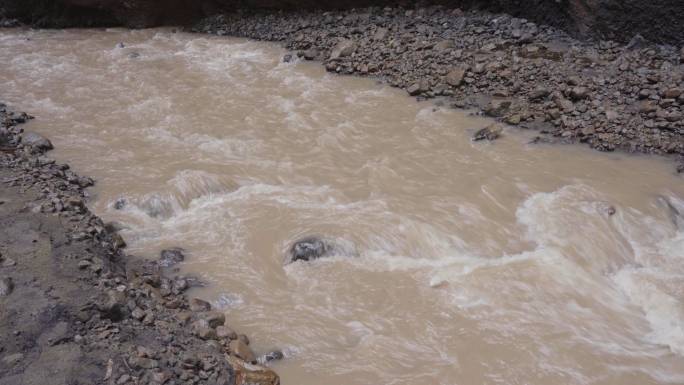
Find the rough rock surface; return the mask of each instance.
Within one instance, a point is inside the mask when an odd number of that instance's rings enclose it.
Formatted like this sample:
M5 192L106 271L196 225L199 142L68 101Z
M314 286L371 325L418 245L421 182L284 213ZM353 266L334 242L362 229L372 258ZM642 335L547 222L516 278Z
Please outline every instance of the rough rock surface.
M0 285L0 385L97 384L115 385L134 384L189 384L234 385L238 375L264 385L280 384L278 376L264 366L240 363L228 347L236 334L225 326L225 314L212 310L208 302L197 299L187 300L188 279L181 277L170 279L156 269L150 272L142 262L130 260L107 231L101 219L90 212L85 204L88 194L80 182L83 178L70 171L68 165L57 165L39 148L22 144L20 123L30 119L27 115L9 114L0 103L0 133L12 133L10 141L0 151ZM210 326L223 328L220 335L213 329L198 331L190 327L200 320Z
M450 9L481 10L506 13L510 15L563 29L578 37L620 41L627 44L637 33L647 41L684 45L684 8L679 0L604 0L600 1L572 0L405 0L398 1L384 0L149 0L0 0L0 26L15 26L21 22L35 26L50 27L65 27L82 26L99 27L117 25L138 28L166 25L182 25L197 18L246 9L266 9L290 11L303 9L310 10L346 10L371 6L399 5L408 10L438 4ZM529 39L531 35L521 33L519 37L521 41Z

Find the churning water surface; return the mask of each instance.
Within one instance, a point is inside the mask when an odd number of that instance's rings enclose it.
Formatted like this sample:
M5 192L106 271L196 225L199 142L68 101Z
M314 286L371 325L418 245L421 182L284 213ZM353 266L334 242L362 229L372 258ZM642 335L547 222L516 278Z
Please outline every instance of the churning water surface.
M490 122L431 102L417 103L403 92L366 79L329 75L319 63L282 63L284 50L275 45L230 38L172 33L171 29L29 31L0 29L0 98L38 118L24 127L49 136L57 148L50 156L99 182L91 191L90 208L105 219L122 222L129 254L153 259L164 247L179 246L191 251L180 272L197 276L211 286L191 292L225 309L228 326L251 337L256 354L280 347L287 358L273 366L285 385L413 384L684 384L684 231L678 231L660 197L684 213L684 184L669 161L654 157L596 153L582 146L525 145L533 134L510 127L494 142L470 142L473 132ZM286 264L287 251L294 240L310 234L321 234L340 245L341 254L307 263Z

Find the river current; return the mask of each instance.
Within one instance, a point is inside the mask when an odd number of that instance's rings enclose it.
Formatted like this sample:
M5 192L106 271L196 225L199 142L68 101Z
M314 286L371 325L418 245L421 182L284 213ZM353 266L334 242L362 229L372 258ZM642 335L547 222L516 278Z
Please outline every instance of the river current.
M23 128L47 135L56 147L49 156L96 180L88 206L106 221L120 221L131 258L155 258L164 247L183 247L190 253L177 274L194 275L210 285L191 292L225 311L229 327L250 336L257 356L279 347L287 358L271 366L286 385L423 384L684 384L684 229L678 229L664 200L684 213L684 184L671 162L657 157L599 153L578 145L526 144L536 133L508 126L495 142L470 142L474 131L492 122L430 101L418 103L404 92L369 79L331 75L317 62L283 63L286 51L274 44L232 38L174 33L169 28L134 31L119 29L37 31L0 29L0 98L38 118ZM288 250L295 240L317 233L340 246L338 255L309 262L287 263Z

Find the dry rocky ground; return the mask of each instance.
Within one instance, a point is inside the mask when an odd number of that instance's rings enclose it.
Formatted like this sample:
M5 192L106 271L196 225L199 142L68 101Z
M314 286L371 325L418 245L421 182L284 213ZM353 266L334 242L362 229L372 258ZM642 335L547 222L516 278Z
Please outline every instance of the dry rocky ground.
M556 29L506 15L431 6L414 10L399 8L371 8L340 12L307 12L287 13L240 11L235 14L218 15L199 21L184 30L191 32L246 37L253 39L279 42L296 53L286 56L284 60L315 60L324 62L327 70L334 73L382 78L393 86L402 88L420 101L435 98L456 108L478 108L477 114L484 114L521 128L535 129L546 135L537 141L583 142L600 151L612 151L619 148L631 152L653 153L670 156L681 162L684 158L684 47L650 44L637 34L627 46L611 41L579 41Z
M67 165L58 165L44 153L53 147L48 139L38 134L22 132L21 124L33 118L25 114L8 113L4 104L0 104L0 385L47 384L176 384L243 384L276 385L280 383L278 376L263 364L283 357L277 350L257 359L249 346L247 337L236 333L226 326L224 313L213 310L208 302L195 298L188 300L185 293L195 281L182 277L171 279L163 275L165 268L185 258L182 249L164 250L159 261L130 261L121 248L126 246L114 223L105 223L84 206L88 196L86 189L94 181L71 172Z

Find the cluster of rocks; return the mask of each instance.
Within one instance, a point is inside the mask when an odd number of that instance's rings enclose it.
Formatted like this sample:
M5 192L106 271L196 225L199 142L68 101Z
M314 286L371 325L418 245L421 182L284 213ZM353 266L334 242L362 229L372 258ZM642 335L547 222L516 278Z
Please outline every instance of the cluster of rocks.
M280 383L279 377L264 364L284 357L280 351L273 351L257 359L245 335L236 333L225 324L225 314L199 298L188 299L186 291L197 283L189 277L167 278L161 270L185 259L185 250L178 248L163 250L159 261L137 262L129 260L121 248L126 246L116 223L105 223L85 206L88 194L85 188L93 184L92 179L76 175L65 165L58 165L44 153L53 147L48 139L36 133L25 133L19 125L33 118L28 115L11 113L1 104L0 127L0 244L0 329L0 377L13 383L136 384L249 384L272 385ZM40 371L49 371L54 364L51 359L58 360L64 376L37 376Z
M579 41L556 29L506 15L431 6L410 10L399 8L370 8L341 12L315 12L281 13L243 10L238 13L212 16L185 28L190 32L237 36L279 42L297 53L285 58L323 61L328 71L341 74L378 77L422 100L438 97L447 98L454 108L481 108L478 112L522 128L533 128L551 135L554 141L583 142L600 151L611 151L619 147L629 151L672 155L681 159L684 154L684 121L682 115L684 104L684 48L650 44L637 34L627 46L610 41Z

